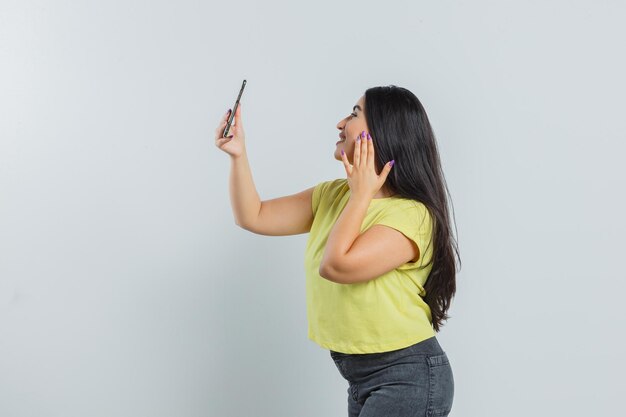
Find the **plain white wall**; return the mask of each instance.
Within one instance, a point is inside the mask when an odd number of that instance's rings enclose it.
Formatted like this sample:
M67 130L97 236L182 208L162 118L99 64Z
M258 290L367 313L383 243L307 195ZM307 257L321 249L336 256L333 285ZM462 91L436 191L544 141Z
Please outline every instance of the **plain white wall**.
M264 238L235 226L228 193L229 157L214 145L213 132L223 113L232 106L243 79L249 80L241 102L251 167L262 200L292 194L328 179L346 177L341 163L333 159L338 123L368 87L393 84L412 90L423 103L435 130L453 203L463 264L449 320L437 337L450 358L455 378L454 416L613 415L622 403L624 362L623 258L625 226L624 111L626 60L623 53L625 3L616 1L494 1L350 2L48 1L0 0L0 415L4 417L49 416L347 416L347 386L326 351L307 339L303 258L307 235Z

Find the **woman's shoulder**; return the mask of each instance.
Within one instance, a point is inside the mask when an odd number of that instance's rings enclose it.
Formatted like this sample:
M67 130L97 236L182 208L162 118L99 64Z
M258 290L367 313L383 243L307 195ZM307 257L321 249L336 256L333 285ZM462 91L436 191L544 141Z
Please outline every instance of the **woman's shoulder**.
M430 213L427 206L423 202L411 198L401 197L390 197L392 198L382 199L378 206L381 215L392 216L408 216L414 218L418 218L422 221L426 220L430 220Z
M317 184L317 187L319 187L326 192L326 191L337 190L344 190L346 186L349 188L346 178L339 178L335 179L326 180L322 181Z
M337 178L329 181L333 186L338 187L348 186L347 178Z
M422 202L418 200L412 198L396 195L386 198L373 200L376 201L380 201L384 206L392 208L408 208L425 209L426 205Z

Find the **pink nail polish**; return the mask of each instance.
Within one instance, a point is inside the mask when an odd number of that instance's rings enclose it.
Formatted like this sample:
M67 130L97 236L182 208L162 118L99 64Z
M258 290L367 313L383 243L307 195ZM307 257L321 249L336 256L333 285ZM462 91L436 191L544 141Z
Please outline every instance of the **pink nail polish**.
M341 153L343 155L344 155L344 151L342 148Z

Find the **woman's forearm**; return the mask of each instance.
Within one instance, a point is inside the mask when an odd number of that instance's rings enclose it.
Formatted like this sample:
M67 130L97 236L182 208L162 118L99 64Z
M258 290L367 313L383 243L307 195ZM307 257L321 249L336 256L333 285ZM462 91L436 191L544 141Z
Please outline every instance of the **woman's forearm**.
M231 157L231 166L229 183L231 204L236 224L244 228L254 223L256 220L260 211L261 203L260 198L254 184L246 150L239 157Z
M332 229L327 240L324 253L320 265L320 270L323 272L333 268L336 263L346 256L355 241L359 237L361 227L369 206L371 199L361 198L354 198L351 196Z

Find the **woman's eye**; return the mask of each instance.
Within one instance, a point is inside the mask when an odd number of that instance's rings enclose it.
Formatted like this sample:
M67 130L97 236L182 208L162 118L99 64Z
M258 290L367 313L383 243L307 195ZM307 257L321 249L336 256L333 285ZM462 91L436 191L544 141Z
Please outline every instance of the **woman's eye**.
M356 117L358 116L354 113L349 114L354 117Z

